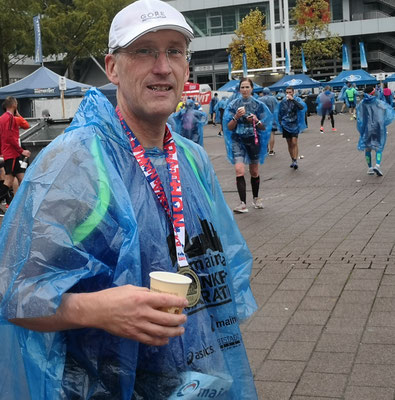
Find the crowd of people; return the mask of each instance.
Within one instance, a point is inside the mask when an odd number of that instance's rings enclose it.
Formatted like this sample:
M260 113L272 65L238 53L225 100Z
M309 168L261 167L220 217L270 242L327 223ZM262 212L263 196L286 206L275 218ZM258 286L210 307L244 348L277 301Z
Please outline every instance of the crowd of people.
M29 169L4 219L0 233L0 333L3 348L0 370L13 372L0 377L0 386L10 399L140 399L213 398L257 400L257 395L240 328L241 322L249 318L257 308L250 286L252 256L227 205L208 156L203 147L203 127L209 118L193 98L180 105L181 92L189 77L189 44L195 35L183 15L167 3L159 0L137 0L120 11L112 21L105 64L108 79L117 86L117 105L115 109L100 91L92 88L84 98L69 128L42 151ZM306 105L290 86L277 99L265 88L261 96L253 94L253 81L243 77L237 91L228 98L215 98L209 111L212 121L220 125L228 159L233 164L240 203L233 212L247 213L246 168L250 175L253 208L262 209L259 168L267 154L274 155L274 132L279 131L286 140L293 170L298 170L298 137L306 127ZM381 165L387 126L395 117L394 109L379 97L378 89L368 87L358 106L346 88L343 94L351 109L354 104L360 139L357 147L364 152L370 172L382 176ZM19 144L19 129L27 122L19 115L16 98L9 98L4 103L5 112L0 119L1 150L5 161L5 178L0 190L4 198L10 197L10 189L15 177L21 182L26 168L24 162L31 154ZM149 274L154 271L172 272L189 276L193 282L186 298L150 291ZM322 111L321 132L328 114L334 130L333 96L327 87L319 97L318 106ZM173 307L185 309L180 315L164 311ZM372 166L372 151L376 151L376 164Z

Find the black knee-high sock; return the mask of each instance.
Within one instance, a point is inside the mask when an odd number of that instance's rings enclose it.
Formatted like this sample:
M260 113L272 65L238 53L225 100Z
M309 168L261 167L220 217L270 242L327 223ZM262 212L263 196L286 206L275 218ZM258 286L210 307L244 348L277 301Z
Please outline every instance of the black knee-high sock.
M251 177L251 182L253 197L258 197L260 181L260 177L259 176L257 177Z
M239 195L241 201L245 203L246 203L246 184L244 176L237 176L236 179L237 188Z

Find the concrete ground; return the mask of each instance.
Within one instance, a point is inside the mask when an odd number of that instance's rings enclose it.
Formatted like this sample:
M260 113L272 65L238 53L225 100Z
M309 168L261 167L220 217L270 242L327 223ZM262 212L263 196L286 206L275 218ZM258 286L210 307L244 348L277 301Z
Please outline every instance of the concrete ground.
M298 170L289 169L290 161L285 140L276 134L275 155L267 158L261 169L261 194L266 208L260 211L249 206L249 213L234 215L253 255L254 261L251 283L259 309L243 327L243 334L260 399L269 400L316 400L333 399L356 400L395 400L395 124L391 125L382 163L383 177L368 176L364 154L357 150L358 134L355 121L350 121L349 115L335 115L337 133L331 133L329 120L325 121L326 134L319 133L319 117L315 115L308 118L309 127L299 138L300 161ZM232 208L239 203L233 168L226 160L223 138L217 137L218 128L208 124L205 129L205 147L210 156L229 205ZM247 174L247 203L251 204L250 182Z

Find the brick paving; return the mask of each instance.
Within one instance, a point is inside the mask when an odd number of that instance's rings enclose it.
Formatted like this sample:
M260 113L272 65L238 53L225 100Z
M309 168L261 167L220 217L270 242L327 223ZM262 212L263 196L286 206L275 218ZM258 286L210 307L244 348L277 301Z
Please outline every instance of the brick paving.
M297 171L289 168L290 161L285 141L280 135L276 135L275 156L269 157L261 168L261 193L266 207L262 210L251 209L248 214L234 215L254 257L251 284L259 309L242 329L260 400L395 400L395 124L391 124L382 164L384 177L368 176L363 153L356 151L358 136L354 122L346 115L335 116L338 132L332 133L329 129L329 121L325 122L327 133L319 134L319 118L314 115L309 118L309 127L299 138L299 151L303 158ZM238 204L238 199L233 168L226 160L223 139L216 136L218 129L209 124L205 129L205 147L209 154L228 203L231 208ZM249 191L248 203L252 196Z
M368 176L364 155L356 149L358 135L355 122L350 120L348 115L335 115L337 132L331 133L329 121L325 121L326 134L319 133L319 117L315 115L309 117L309 128L299 137L299 152L302 156L297 172L290 168L290 160L285 141L280 135L276 135L275 155L267 158L261 169L261 192L265 207L262 211L249 207L249 214L234 215L254 257L251 285L260 309L243 327L243 334L260 400L324 400L332 399L355 400L395 400L395 133L395 124L391 124L382 164L384 177ZM216 136L218 129L209 124L205 129L205 147L209 154L228 203L231 208L239 203L233 168L226 160L223 139ZM246 200L251 203L251 191ZM247 186L250 191L249 178L247 174Z

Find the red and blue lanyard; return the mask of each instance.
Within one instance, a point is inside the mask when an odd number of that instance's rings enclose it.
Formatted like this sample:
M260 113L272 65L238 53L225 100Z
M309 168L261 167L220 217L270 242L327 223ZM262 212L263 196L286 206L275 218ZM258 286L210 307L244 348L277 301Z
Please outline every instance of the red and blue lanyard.
M170 209L169 203L166 196L165 191L159 176L155 168L152 164L143 147L125 121L118 106L117 105L116 111L122 126L130 141L132 152L135 158L157 198L160 203L163 207L173 227L177 258L179 267L189 266L184 252L185 242L185 225L183 207L183 203L176 144L169 129L166 126L163 148L170 178L172 212Z

